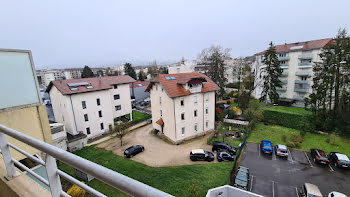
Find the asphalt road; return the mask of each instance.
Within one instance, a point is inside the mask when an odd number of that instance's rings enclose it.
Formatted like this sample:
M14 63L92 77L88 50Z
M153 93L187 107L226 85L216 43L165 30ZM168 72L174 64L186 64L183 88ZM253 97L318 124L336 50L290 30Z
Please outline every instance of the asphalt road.
M249 189L253 192L261 195L273 197L298 197L298 191L305 182L314 184L318 186L325 197L332 191L337 191L350 196L350 170L345 170L339 169L331 165L323 165L315 164L310 157L309 153L301 151L292 150L287 158L276 157L276 155L267 155L260 152L259 148L259 144L247 143L244 156L240 165L250 168L250 182Z

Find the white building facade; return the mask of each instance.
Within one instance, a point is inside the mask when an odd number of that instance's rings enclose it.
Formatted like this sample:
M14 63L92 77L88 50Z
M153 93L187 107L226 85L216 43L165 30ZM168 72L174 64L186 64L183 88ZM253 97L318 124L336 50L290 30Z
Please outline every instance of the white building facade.
M219 87L205 75L200 73L182 73L178 74L161 74L152 81L146 90L150 92L152 115L152 124L154 129L157 130L173 143L176 144L180 143L185 140L193 138L204 134L214 129L215 115L215 91L219 90Z
M68 133L74 136L83 133L90 139L103 135L109 131L109 125L113 125L115 121L128 114L129 114L132 119L132 110L129 83L136 81L127 75L115 76L95 78L87 78L66 80L52 81L46 91L49 92L53 110L56 122L63 123Z
M313 77L313 72L312 68L315 62L320 62L321 60L319 56L323 47L324 47L333 40L329 38L330 39L325 39L294 43L281 45L276 45L276 49L280 63L281 68L283 69L283 73L280 79L283 85L282 88L276 88L280 96L280 99L285 99L291 102L294 106L303 107L304 105L304 99L312 93ZM264 54L264 51L256 54L256 59L253 65L252 70L255 74L255 84L254 97L258 99L261 95L263 88L263 79L264 75L262 71L266 66L262 62Z

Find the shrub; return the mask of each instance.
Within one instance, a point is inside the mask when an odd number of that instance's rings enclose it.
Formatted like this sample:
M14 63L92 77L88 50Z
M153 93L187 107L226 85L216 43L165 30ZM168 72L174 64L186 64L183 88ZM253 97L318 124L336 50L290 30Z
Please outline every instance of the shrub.
M300 148L301 147L301 143L297 142L294 143L296 148Z
M259 101L255 99L254 99L250 100L250 101L248 105L248 108L253 108L251 109L257 110L260 106Z
M312 120L312 115L308 114L287 113L285 112L280 111L270 110L268 108L264 110L263 114L263 118L265 122L274 123L286 127L303 131L310 132L314 131L315 127L315 126Z
M287 136L286 135L282 135L282 137L281 137L283 142L286 142L287 140Z
M293 134L292 134L290 138L292 142L296 143L294 144L299 143L301 144L303 141L303 137L299 135Z
M230 83L225 86L228 88L240 89L239 88L239 83Z
M291 148L295 148L295 143L293 142L288 142L287 145L287 147Z

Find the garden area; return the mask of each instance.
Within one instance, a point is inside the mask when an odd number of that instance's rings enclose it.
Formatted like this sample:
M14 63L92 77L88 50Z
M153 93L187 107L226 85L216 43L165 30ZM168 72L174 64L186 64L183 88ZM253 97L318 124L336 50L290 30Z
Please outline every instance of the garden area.
M136 124L151 118L151 115L144 113L134 110L132 112L132 119L133 117L132 123L135 124ZM130 119L130 115L128 114L125 116Z
M86 147L81 150L74 152L74 154L101 165L119 173L123 174L175 196L205 196L208 189L227 184L232 166L232 162L227 162L211 164L193 165L173 167L163 167L157 168L148 166L116 155L111 152L94 147ZM87 183L87 184L108 196L127 196L127 195L116 189L96 179L95 179ZM58 168L76 178L74 168L71 167L59 161ZM64 188L68 188L70 184L63 180L62 183Z

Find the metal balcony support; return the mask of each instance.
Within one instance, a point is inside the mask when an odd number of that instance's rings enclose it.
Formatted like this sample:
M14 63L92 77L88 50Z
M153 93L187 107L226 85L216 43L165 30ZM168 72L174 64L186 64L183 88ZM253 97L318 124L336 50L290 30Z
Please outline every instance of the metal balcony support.
M46 155L46 172L48 177L50 189L52 197L60 197L62 190L62 188L56 162L56 159L49 155Z
M0 144L1 152L3 156L3 158L7 172L7 174L6 178L9 180L13 179L16 175L16 172L14 167L14 163L12 160L11 154L10 152L6 138L6 136L2 133L0 133Z

